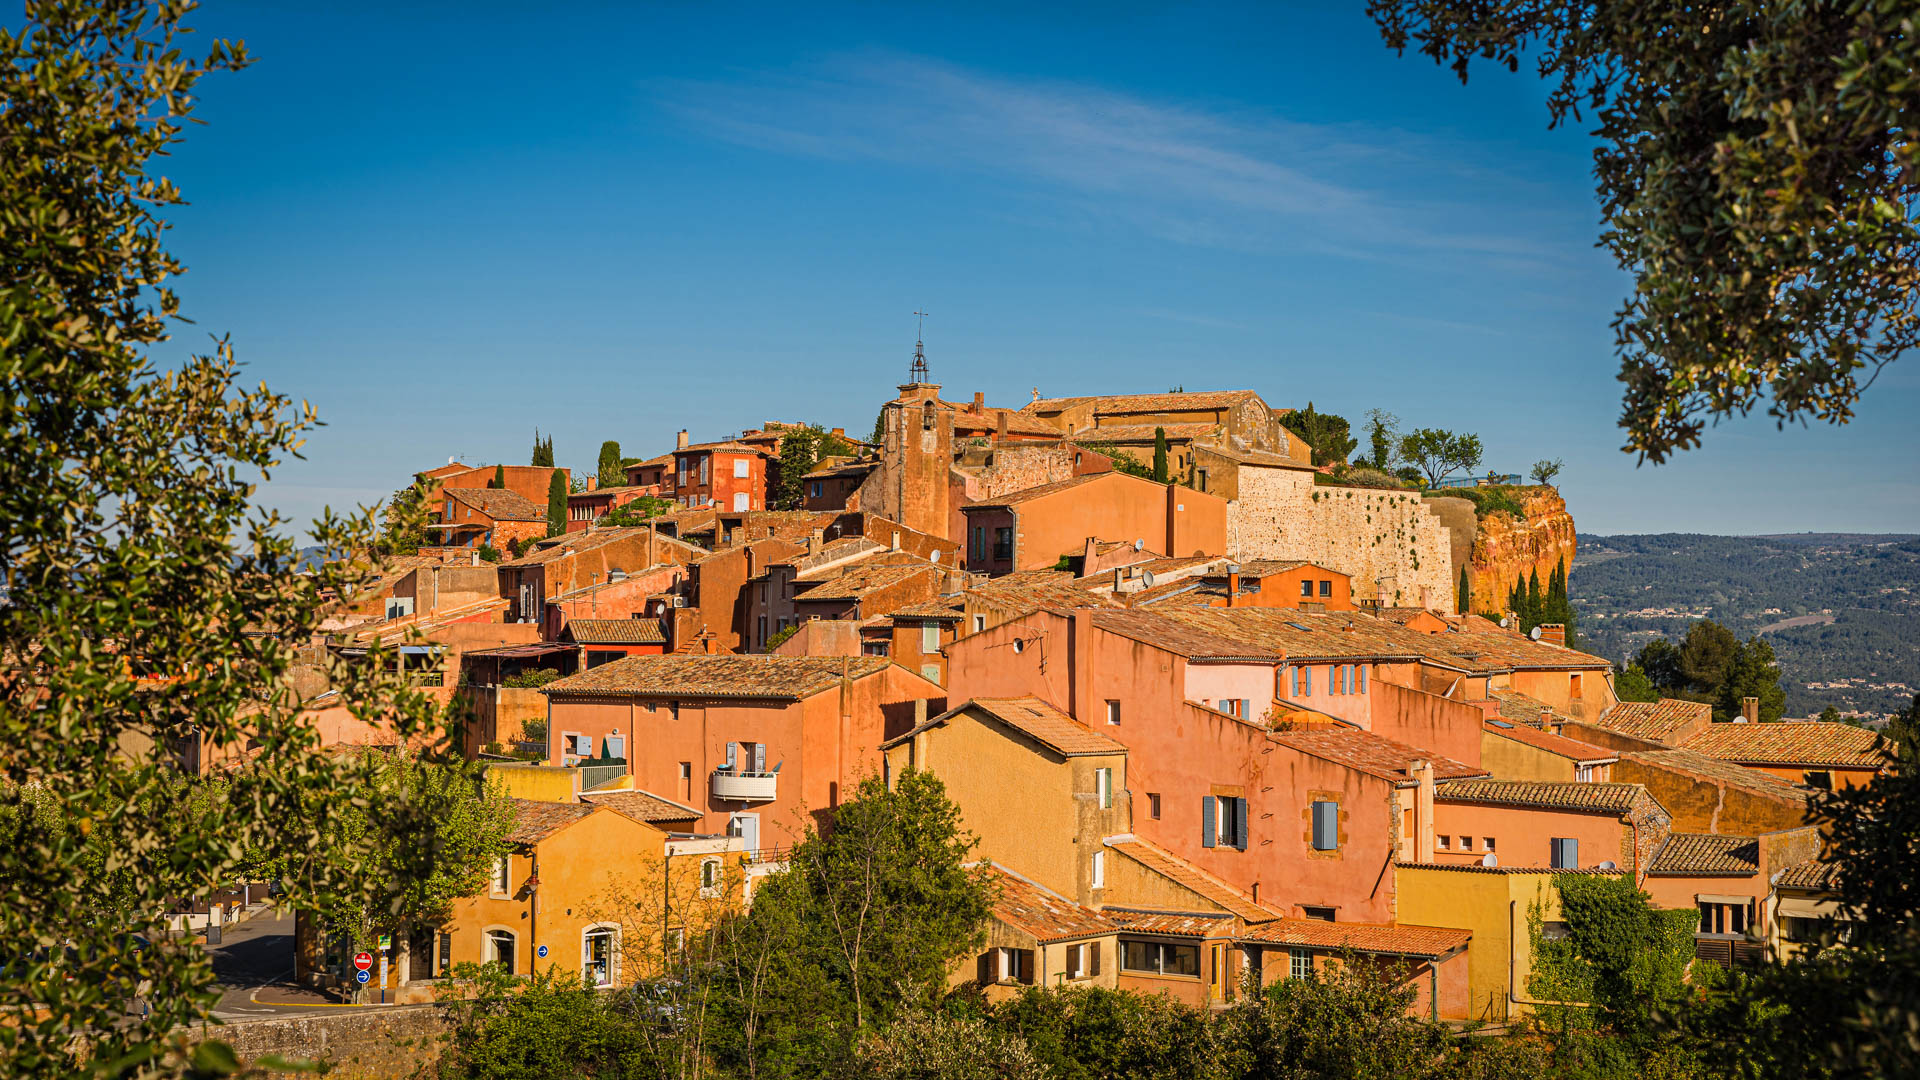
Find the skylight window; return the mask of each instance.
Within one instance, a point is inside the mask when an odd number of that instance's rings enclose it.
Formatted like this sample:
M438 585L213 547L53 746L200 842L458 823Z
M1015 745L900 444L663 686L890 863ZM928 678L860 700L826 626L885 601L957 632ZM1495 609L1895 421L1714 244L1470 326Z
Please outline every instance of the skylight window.
M1288 622L1287 625L1293 628L1306 632L1311 632L1312 628L1295 622Z

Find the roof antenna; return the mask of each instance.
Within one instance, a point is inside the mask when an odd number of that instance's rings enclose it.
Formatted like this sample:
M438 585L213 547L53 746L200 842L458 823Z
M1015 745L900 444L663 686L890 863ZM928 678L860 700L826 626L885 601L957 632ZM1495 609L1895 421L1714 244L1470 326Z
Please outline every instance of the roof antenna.
M913 363L910 368L909 384L925 384L930 382L928 367L924 353L923 331L924 319L929 313L917 310L913 313L917 316L916 345Z

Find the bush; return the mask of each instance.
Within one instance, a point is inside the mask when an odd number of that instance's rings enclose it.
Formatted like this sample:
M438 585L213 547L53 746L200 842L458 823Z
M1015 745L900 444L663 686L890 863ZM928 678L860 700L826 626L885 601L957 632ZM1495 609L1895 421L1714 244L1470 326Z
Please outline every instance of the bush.
M779 630L768 638L765 647L766 651L770 652L791 638L800 629L800 624L796 623Z
M1426 497L1459 497L1475 504L1477 518L1485 518L1501 512L1507 514L1518 520L1526 520L1524 508L1515 496L1516 489L1509 487L1465 487L1457 488L1430 490L1423 493Z
M1351 466L1331 476L1316 473L1315 480L1317 484L1399 490L1405 490L1409 485L1399 478L1384 471L1364 466Z
M552 668L541 668L524 671L503 679L502 686L510 688L535 688L542 687L560 678L559 670Z
M496 563L501 560L502 554L500 550L488 544L482 544L478 550L479 558L490 563Z

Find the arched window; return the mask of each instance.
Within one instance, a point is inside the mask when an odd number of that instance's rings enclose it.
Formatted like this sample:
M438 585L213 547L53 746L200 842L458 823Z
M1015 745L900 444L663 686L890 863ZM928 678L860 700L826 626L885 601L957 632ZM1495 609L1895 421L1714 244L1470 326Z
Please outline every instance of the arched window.
M700 889L702 897L711 898L719 894L722 881L722 865L719 857L709 857L702 860L700 872Z
M614 925L598 925L589 927L583 932L582 949L583 979L588 986L605 987L614 985L618 978L619 929Z
M516 935L510 930L496 929L486 931L486 961L500 963L509 974L516 972Z

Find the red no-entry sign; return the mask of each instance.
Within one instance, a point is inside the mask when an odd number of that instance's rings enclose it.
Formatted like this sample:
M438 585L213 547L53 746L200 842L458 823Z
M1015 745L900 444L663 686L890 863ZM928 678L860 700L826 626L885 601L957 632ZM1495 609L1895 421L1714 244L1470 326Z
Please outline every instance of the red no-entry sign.
M373 956L369 953L364 951L357 954L354 958L353 962L355 967L360 970L365 971L370 969L373 963Z

